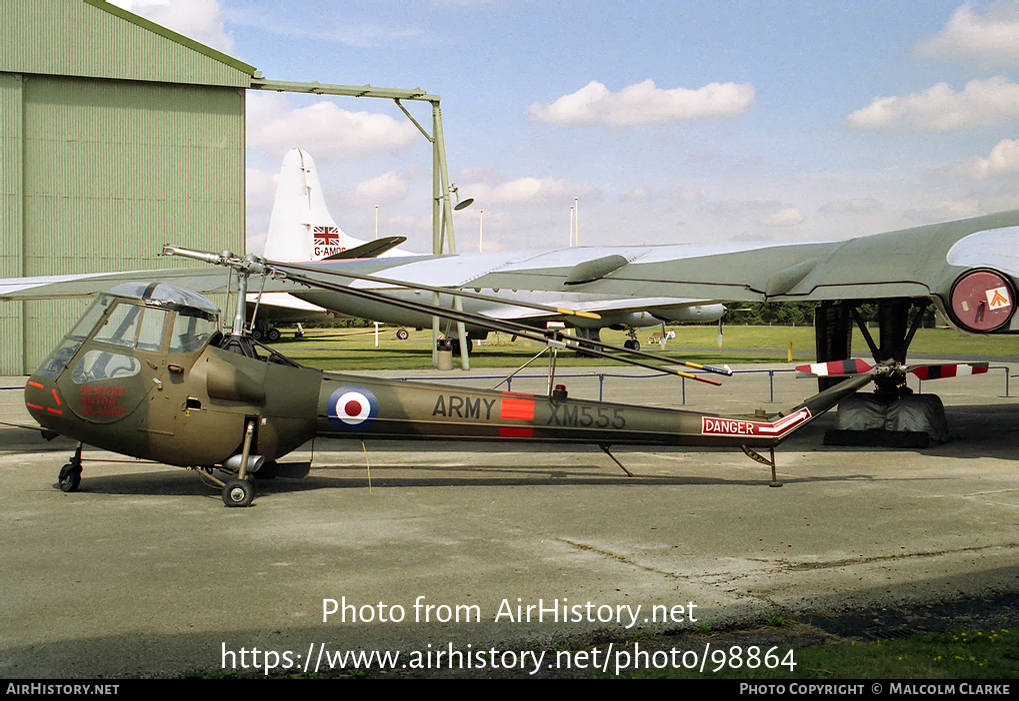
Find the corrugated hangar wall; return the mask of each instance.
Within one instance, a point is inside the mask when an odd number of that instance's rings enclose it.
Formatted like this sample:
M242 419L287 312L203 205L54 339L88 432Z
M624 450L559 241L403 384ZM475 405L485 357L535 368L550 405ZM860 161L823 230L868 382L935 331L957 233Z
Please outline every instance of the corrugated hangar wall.
M99 0L0 0L0 158L0 277L35 276L169 267L156 255L165 241L208 250L244 250L244 95L254 68ZM30 372L43 361L90 300L0 302L0 375Z

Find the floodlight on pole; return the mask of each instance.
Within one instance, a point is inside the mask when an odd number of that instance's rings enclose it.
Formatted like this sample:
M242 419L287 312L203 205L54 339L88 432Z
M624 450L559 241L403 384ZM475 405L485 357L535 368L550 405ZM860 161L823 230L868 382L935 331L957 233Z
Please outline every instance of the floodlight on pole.
M453 194L456 199L457 203L453 208L454 211L460 211L470 206L474 202L474 198L468 198L461 201L459 197L457 185L453 184L450 187L450 193Z

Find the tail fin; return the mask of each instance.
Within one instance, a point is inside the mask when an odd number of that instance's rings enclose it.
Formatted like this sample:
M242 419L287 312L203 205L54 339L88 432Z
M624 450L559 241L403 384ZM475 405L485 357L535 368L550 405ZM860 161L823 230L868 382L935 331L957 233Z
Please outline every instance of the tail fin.
M300 149L294 148L285 155L280 172L264 255L271 260L290 262L306 262L320 260L344 250L362 245L367 242L346 235L336 224L326 207L315 164L310 154Z

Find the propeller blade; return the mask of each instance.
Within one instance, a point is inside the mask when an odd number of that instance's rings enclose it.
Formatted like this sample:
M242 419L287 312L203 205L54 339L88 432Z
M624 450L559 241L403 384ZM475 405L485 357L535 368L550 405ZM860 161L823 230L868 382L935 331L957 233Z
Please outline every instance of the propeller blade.
M917 376L921 380L931 380L987 373L990 365L986 362L975 362L971 363L937 364L910 367L907 371Z
M869 371L874 367L860 359L851 359L812 364L795 367L798 371L822 377L831 376L842 376L862 374Z

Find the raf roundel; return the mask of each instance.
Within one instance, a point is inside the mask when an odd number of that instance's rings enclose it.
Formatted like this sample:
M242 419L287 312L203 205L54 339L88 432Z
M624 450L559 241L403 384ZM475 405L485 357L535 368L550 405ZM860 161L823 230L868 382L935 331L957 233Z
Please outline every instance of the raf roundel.
M328 407L328 414L333 423L343 428L350 429L362 429L372 424L378 415L378 401L374 394L366 388L355 386L345 386L336 390L331 394Z

